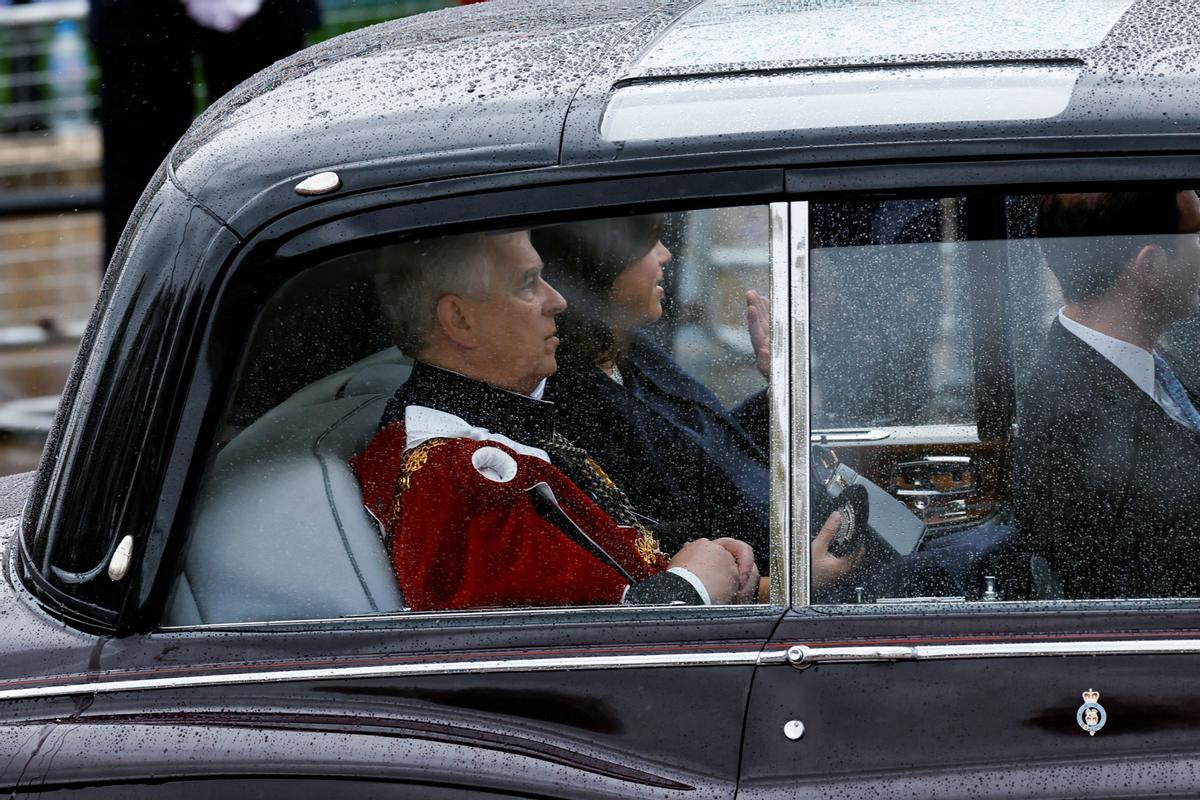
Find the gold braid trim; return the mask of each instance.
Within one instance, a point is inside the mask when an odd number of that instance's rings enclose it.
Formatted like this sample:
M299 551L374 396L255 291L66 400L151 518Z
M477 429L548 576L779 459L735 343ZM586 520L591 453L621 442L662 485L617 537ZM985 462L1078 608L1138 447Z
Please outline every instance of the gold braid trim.
M639 538L634 543L635 549L646 564L653 565L661 557L665 557L660 548L659 544L651 531L640 524L636 526L640 534Z
M636 551L646 564L652 565L660 558L666 558L652 531L635 518L632 520L633 526L640 534L634 543ZM589 454L585 459L586 463L609 489L619 489L614 481Z
M597 462L589 455L585 459L589 466L608 488L616 488L616 484Z
M411 476L426 464L431 450L446 443L447 439L429 439L406 453L397 476L392 512L393 528L399 524L402 508L402 495L409 489ZM387 541L390 548L390 533Z

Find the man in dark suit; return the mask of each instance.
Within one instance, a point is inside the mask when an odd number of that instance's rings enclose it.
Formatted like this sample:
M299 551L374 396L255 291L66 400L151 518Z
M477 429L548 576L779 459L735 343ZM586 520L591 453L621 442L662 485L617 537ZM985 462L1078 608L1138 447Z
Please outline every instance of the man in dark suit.
M1065 598L1200 596L1200 419L1194 387L1184 387L1155 345L1169 327L1200 309L1200 200L1192 190L1143 192L1046 195L1040 198L1037 224L1047 262L1060 284L1065 299L1022 399L1014 456L1014 493L1021 540L1027 552L1044 558L1056 575Z

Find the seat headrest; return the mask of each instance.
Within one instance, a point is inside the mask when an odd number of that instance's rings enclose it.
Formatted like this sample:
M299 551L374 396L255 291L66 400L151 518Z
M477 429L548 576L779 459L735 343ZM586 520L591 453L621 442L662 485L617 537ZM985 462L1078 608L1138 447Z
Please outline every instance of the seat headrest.
M340 393L341 397L354 397L378 394L390 396L409 378L412 367L410 363L382 363L365 367L357 371L342 388Z

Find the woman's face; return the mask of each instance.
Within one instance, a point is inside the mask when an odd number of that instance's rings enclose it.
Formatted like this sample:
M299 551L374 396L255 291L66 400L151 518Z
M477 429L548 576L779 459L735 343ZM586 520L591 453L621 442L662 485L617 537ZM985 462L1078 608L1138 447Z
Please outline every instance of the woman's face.
M609 293L610 306L612 317L610 323L614 329L633 330L657 321L662 315L662 301L664 291L661 285L664 265L671 260L672 254L659 240L642 258L627 265L614 281Z

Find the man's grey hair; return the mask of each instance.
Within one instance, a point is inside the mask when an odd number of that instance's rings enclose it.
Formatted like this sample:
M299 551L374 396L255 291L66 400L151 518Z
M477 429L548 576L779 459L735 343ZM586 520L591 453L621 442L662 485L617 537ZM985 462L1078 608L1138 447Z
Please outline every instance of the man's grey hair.
M490 275L489 263L485 254L486 233L474 233L407 242L382 248L379 253L380 270L375 279L382 308L390 322L396 346L407 356L416 357L424 350L434 327L438 302L447 295L476 297L487 292Z

